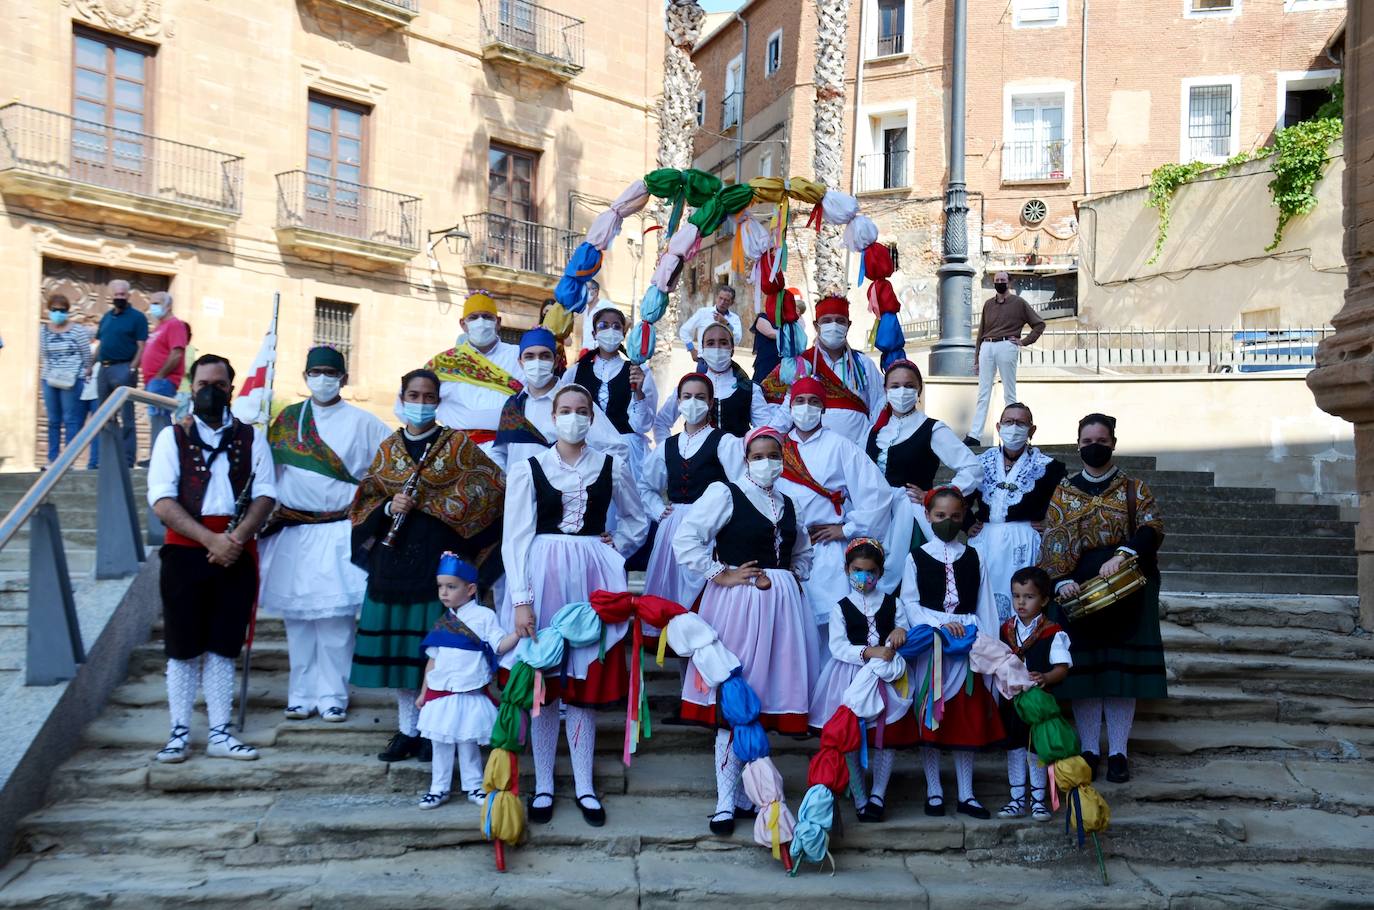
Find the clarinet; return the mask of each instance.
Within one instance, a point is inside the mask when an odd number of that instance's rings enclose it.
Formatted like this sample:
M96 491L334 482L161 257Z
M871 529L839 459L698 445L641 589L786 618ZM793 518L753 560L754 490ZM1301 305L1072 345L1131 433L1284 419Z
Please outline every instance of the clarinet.
M417 492L421 474L427 462L429 453L433 445L431 441L426 447L418 461L415 469L403 486L401 492L407 496L413 498ZM405 522L407 513L401 513L393 516L391 527L382 541L383 546L389 548L394 547L398 534Z
M245 517L252 498L252 490L255 477L255 471L249 477L244 487L235 501L234 513L226 527L225 534L231 533L241 524Z

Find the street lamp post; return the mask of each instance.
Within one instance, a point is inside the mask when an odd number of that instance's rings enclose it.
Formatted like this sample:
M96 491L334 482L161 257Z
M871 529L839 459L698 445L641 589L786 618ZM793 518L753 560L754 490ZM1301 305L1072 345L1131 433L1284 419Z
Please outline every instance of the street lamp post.
M929 366L931 374L941 376L967 376L973 373L974 346L971 335L972 281L975 270L969 263L967 220L968 209L965 179L965 112L967 0L954 0L952 71L950 97L950 134L948 179L944 202L945 221L943 238L942 265L939 269L939 321L940 337L932 350Z

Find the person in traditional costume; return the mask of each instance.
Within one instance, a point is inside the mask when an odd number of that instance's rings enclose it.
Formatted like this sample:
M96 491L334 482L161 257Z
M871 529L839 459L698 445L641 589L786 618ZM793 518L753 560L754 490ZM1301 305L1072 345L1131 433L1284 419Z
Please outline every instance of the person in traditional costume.
M1072 671L1056 691L1057 697L1070 700L1085 759L1097 774L1102 722L1105 713L1108 744L1107 781L1129 781L1127 746L1137 698L1156 699L1168 697L1159 615L1160 576L1157 556L1164 537L1163 514L1147 483L1123 474L1114 462L1116 418L1094 412L1079 421L1079 452L1085 468L1065 478L1054 491L1045 522L1039 565L1054 578L1060 604L1078 595L1081 584L1095 577L1108 578L1120 570L1128 557L1134 557L1147 582L1140 591L1073 623Z
M1036 565L1016 569L1010 580L1014 616L1002 622L1000 638L1025 665L1033 683L1050 691L1067 676L1072 663L1070 638L1064 630L1045 616L1045 610L1053 599L1053 584L1048 574ZM1048 782L1047 768L1041 763L1038 755L1028 749L1030 728L1020 717L1012 700L1002 699L999 708L1008 743L1007 764L1011 798L998 814L1002 818L1021 818L1028 814L1037 822L1047 821L1053 816L1046 803ZM1028 803L1026 782L1028 770L1031 783Z
M784 468L779 488L793 501L814 549L814 567L804 588L817 626L827 625L833 606L850 591L844 570L844 545L847 540L863 535L882 539L888 530L892 493L884 477L853 440L860 436L847 437L825 425L823 417L828 410L824 385L816 377L805 377L794 382L791 393L790 430L783 442ZM827 639L823 629L820 640Z
M646 461L640 483L640 493L647 515L658 522L658 529L645 574L644 591L691 608L705 583L704 577L685 568L677 558L672 544L678 531L710 483L737 481L744 472L743 452L739 438L712 424L716 413L713 382L702 373L689 373L680 380L673 400L676 411L684 415L685 425L682 432L671 436L652 451Z
M519 343L519 367L523 388L503 405L495 442L491 456L502 470L536 455L553 445L557 438L553 413L553 396L563 383L556 366L557 342L552 332L541 326L524 332ZM588 445L595 450L626 458L628 446L599 408L594 408L594 416L587 440Z
M909 360L898 360L889 365L884 374L883 384L886 401L867 436L866 452L886 478L892 489L892 513L885 547L892 555L880 587L891 591L900 579L905 562L900 555L913 550L932 537L925 523L924 497L935 485L936 474L942 466L955 472L951 484L967 496L977 489L980 475L976 457L946 423L927 415L919 408L924 379L918 367Z
M511 651L520 636L501 627L493 610L476 601L478 573L476 568L453 551L442 553L436 575L438 598L446 609L422 643L427 660L423 685L416 702L419 712L418 729L433 745L430 789L417 803L421 810L436 809L449 801L456 753L460 784L469 802L483 805L481 746L487 744L498 713L486 690L498 666L497 656Z
M509 464L502 552L507 572L507 588L499 623L529 637L546 628L566 604L588 601L593 591L626 592L625 558L641 547L649 528L626 460L594 450L586 443L595 412L592 392L574 383L558 390L553 401L557 444L526 460ZM561 706L566 705L567 734L578 804L586 821L594 826L604 825L606 814L593 785L593 761L596 732L596 709L625 701L629 684L626 658L628 622L607 625L601 643L566 649L562 667L547 680L546 703L530 724L535 766L535 790L529 805L529 820L546 824L553 815L554 771ZM613 534L608 532L607 517L613 503L620 515ZM513 662L513 653L505 658L507 669Z
M734 341L727 326L712 323L702 331L700 354L706 368L703 374L712 386L711 422L715 427L742 439L752 427L768 425L773 423L775 408L766 402L761 388L733 361ZM660 446L670 434L681 412L679 398L673 395L664 404L653 423L655 440Z
M486 291L475 291L466 297L460 322L465 334L455 346L433 357L423 366L441 379L441 395L437 419L442 426L463 431L469 440L481 447L484 454L490 456L503 404L523 387L517 377L518 346L499 340L501 319L494 299Z
M630 453L626 459L634 477L638 477L649 448L648 439L656 414L658 396L653 374L630 362L621 355L627 324L625 315L613 304L601 300L590 314L589 322L593 326L595 347L580 356L564 375L564 381L577 384L591 392L593 403L605 413L611 425L624 439Z
M810 703L820 664L816 627L800 586L812 570L812 547L799 509L777 482L783 471L783 438L777 430L765 427L752 431L743 444L747 468L742 480L711 482L672 541L679 563L707 579L698 614L715 630L722 644L741 661L741 676L760 700L759 723L766 729L793 735L806 733ZM714 762L717 784L717 805L708 825L713 834L732 834L736 817L751 817L754 811L740 786L742 766L730 745L731 734L718 710L715 688L704 687L694 671L689 671L682 690L681 718L716 728Z
M847 338L850 327L849 302L845 297L831 296L822 299L816 304L815 322L818 335L816 343L793 361L800 375L813 377L822 384L825 408L824 425L842 437L856 442L865 438L872 422L885 402L882 374L872 359L850 347ZM777 412L780 429L791 428L787 419L792 407L788 385L781 377L784 364L779 364L762 384L765 397L771 403L783 405Z
M395 689L399 727L378 759L389 762L417 757L428 762L431 744L419 735L416 698L423 680L422 638L446 609L437 598L432 574L442 552L453 551L480 568L499 540L505 483L501 471L465 433L436 423L442 385L435 373L421 368L402 377L400 395L405 424L382 442L367 472L359 484L350 511L354 563L369 572L350 678L354 687Z
M189 419L161 430L150 454L147 500L166 529L165 543L160 550L160 590L163 612L171 734L155 758L161 763L179 763L190 755L190 728L198 685L203 689L209 723L206 756L242 760L258 759L258 751L229 732L235 676L234 661L242 649L259 591L254 537L273 509L277 489L268 441L255 428L232 417L229 408L235 370L227 359L213 354L199 356L190 369L194 406Z
M1000 628L986 569L975 550L956 540L965 521L966 505L961 492L955 487L937 487L927 493L925 506L933 537L912 554L901 590L914 592L914 600L908 607L914 620L930 626L941 626L957 639L973 633L995 636ZM958 791L957 812L978 819L990 819L990 812L973 796L973 752L1003 743L1005 734L991 689L991 681L976 678L969 682L967 661L962 663L963 672L951 672L947 662L942 673L944 706L937 730L920 723L921 755L927 790L925 814L938 817L947 814L940 774L940 752L953 751ZM925 678L927 657L912 667L913 679Z
M972 506L974 523L968 532L970 541L987 567L1000 620L1004 623L1013 617L1010 582L1013 573L1020 568L1036 565L1039 560L1043 522L1054 492L1068 471L1063 463L1047 455L1030 443L1036 429L1030 407L1015 402L1004 409L997 425L1002 445L989 448L978 456L981 478Z
M861 537L850 541L845 549L845 568L850 591L833 606L829 622L828 652L830 658L821 671L811 700L809 725L817 735L842 704L844 694L864 664L873 659L891 660L906 640L906 630L917 624L906 608L906 600L893 593L880 591L878 583L884 573L885 553L879 540ZM905 695L890 682L879 683L886 712L867 728L869 762L872 778L867 801L859 802L863 788L852 788L856 809L860 822L882 822L885 817L885 798L897 748L913 746L918 740L917 719L912 709L913 698L909 688Z
M304 378L311 397L282 409L269 427L267 436L276 470L277 507L260 538L260 606L263 613L284 619L290 668L285 717L304 720L317 712L327 722L346 721L349 698L348 684L359 611L366 590L367 573L351 563L351 526L348 513L356 488L390 429L379 418L343 400L340 393L348 378L344 354L330 346L316 346L307 353Z

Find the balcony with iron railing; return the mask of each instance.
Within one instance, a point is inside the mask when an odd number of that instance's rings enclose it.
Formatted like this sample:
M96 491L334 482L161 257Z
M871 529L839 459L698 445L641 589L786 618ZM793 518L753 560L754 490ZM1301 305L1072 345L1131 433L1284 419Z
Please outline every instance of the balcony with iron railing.
M911 184L909 169L910 155L907 149L897 149L890 152L865 155L858 159L858 193L868 193L907 189Z
M1002 179L1004 183L1053 183L1068 182L1071 159L1071 146L1065 139L1047 139L1037 141L1004 143L1002 153Z
M584 21L524 0L482 0L479 4L483 58L540 70L562 81L571 80L583 70L585 61Z
M465 216L464 227L470 237L465 262L465 273L470 283L497 290L523 289L529 296L551 293L581 239L581 234L560 227L515 219L497 213L483 212Z
M300 250L321 253L339 253L388 265L405 264L418 252L420 247L420 198L392 191L298 170L277 174L277 232L279 243Z
M373 17L393 26L406 26L419 15L418 0L326 0L326 2Z
M877 36L875 57L879 58L904 54L904 33L898 32L891 34Z
M137 222L151 221L220 231L238 219L242 208L243 161L242 157L114 127L23 104L13 103L0 107L0 192L81 204L132 217Z

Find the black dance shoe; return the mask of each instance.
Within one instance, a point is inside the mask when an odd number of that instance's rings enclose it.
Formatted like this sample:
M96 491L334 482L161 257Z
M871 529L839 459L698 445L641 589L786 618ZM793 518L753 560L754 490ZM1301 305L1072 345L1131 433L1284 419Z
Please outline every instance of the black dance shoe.
M553 793L536 793L531 798L528 806L527 815L529 821L534 824L546 824L551 821L554 812ZM534 801L542 797L548 797L550 801L547 806L540 807L534 806Z
M1093 752L1085 751L1080 755L1088 765L1091 772L1091 780L1096 781L1100 763L1100 756Z
M390 740L385 750L377 755L378 759L385 762L393 762L406 760L416 757L420 752L421 737L417 736L413 737L397 731Z
M946 808L942 797L934 797L932 798L927 798L924 805L924 814L933 817L941 817L946 815Z
M736 826L734 815L721 812L712 816L709 822L709 829L713 835L727 837L733 835Z
M1113 754L1108 756L1107 765L1106 780L1115 783L1123 783L1130 780L1129 764L1126 756L1121 754Z
M598 798L593 794L576 796L577 803L585 821L590 827L602 827L606 822L606 813ZM590 800L596 806L588 806L583 800Z
M872 796L866 804L857 811L858 820L862 823L882 823L885 819L885 806L883 801L880 797Z
M985 820L990 819L991 815L990 811L975 800L971 799L966 801L959 801L956 807L956 812L976 819Z

